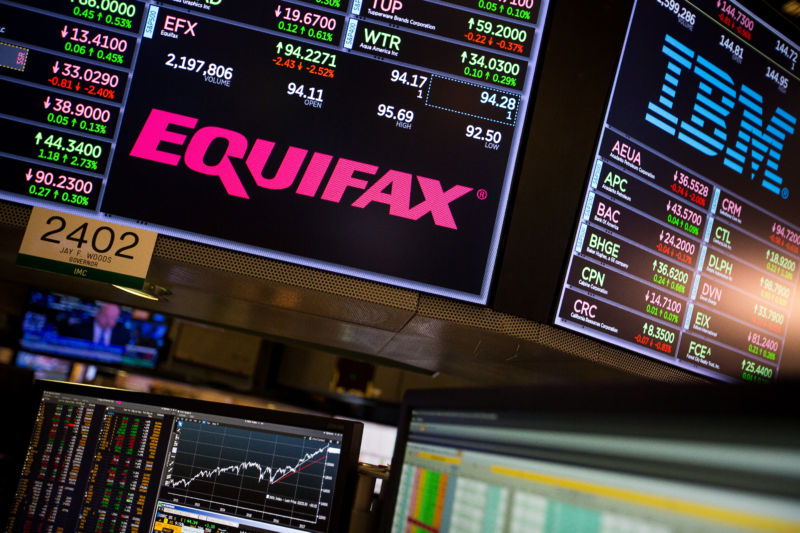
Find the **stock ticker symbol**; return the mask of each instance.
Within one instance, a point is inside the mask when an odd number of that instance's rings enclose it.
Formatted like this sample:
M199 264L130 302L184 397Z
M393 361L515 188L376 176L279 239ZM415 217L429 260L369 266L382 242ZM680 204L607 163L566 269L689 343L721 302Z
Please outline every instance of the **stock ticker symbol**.
M798 119L778 106L768 121L765 115L764 97L743 83L737 91L730 75L667 33L662 51L668 57L667 68L658 101L649 103L645 119L649 123L709 157L722 157L724 165L738 174L749 172L750 180L760 179L763 188L785 199L789 197L789 192L777 170L788 137L794 134ZM673 110L679 82L684 72L692 72L700 79L690 120L679 120ZM738 103L744 108L736 137L730 136L726 119Z
M293 189L296 194L341 204L347 191L359 191L357 199L345 201L353 207L362 209L373 203L387 206L389 215L416 221L430 214L430 219L436 226L458 230L450 205L472 191L472 187L457 185L446 188L440 180L391 169L372 182L355 176L358 174L365 177L378 175L379 166L313 151L309 159L309 149L292 146L285 147L280 165L273 175L263 175L268 161L272 156L277 143L257 138L252 144L243 134L230 129L208 126L195 130L200 119L153 108L129 154L133 157L171 166L178 166L182 160L186 167L195 173L217 177L228 195L243 199L250 199L242 178L233 164L232 160L243 160L249 172L249 176L258 188L275 191ZM207 163L206 156L212 144L224 141L226 151L212 164ZM412 192L416 189L422 200L412 206ZM323 180L330 167L332 171L326 185L322 186ZM184 134L169 128L182 127ZM305 171L300 171L308 159ZM164 150L171 145L172 152Z

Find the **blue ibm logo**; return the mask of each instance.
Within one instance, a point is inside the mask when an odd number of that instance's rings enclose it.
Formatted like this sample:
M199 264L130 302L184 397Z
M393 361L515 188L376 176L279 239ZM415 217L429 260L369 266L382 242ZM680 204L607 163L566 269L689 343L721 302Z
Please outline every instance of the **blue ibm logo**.
M755 180L758 173L764 189L788 199L789 191L778 172L778 165L788 136L794 134L798 119L778 106L767 122L764 111L762 96L744 84L736 91L731 76L668 34L661 51L669 58L660 96L658 102L650 102L645 118L651 124L689 145L709 157L721 156L725 166L740 174L750 173L750 180ZM681 120L672 112L680 77L684 71L691 71L700 78L699 88L690 121ZM736 138L729 140L726 121L737 102L744 107Z

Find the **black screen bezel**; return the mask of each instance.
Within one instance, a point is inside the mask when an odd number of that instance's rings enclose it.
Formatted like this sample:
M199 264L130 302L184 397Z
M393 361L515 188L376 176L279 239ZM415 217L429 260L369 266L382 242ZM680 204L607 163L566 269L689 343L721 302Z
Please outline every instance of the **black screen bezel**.
M567 2L554 0L550 7L551 17L534 105L514 197L510 203L504 244L496 273L491 305L493 309L543 323L551 323L555 315L556 303L577 221L577 212L587 185L586 180L601 129L634 0L610 0L588 3ZM604 46L592 47L593 41L602 40ZM537 221L547 226L537 228Z

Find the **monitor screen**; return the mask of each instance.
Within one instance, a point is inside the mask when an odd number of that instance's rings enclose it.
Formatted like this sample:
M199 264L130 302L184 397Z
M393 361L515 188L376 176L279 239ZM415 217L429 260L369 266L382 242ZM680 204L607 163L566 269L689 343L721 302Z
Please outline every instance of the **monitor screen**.
M800 167L800 105L797 31L788 36L747 7L747 2L709 0L695 1L635 1L625 42L581 207L555 319L557 325L707 376L729 381L774 382L783 359L800 340L788 325L797 311L798 263L800 259L800 212L797 208Z
M777 425L758 437L741 427L741 415L758 411L722 394L730 403L719 412L708 408L715 400L698 407L686 398L708 400L720 390L676 390L651 402L645 389L631 395L621 390L618 401L602 401L574 390L575 400L564 399L564 390L550 392L550 396L532 391L476 391L407 395L398 448L393 460L384 531L395 533L463 532L556 533L711 531L796 531L800 526L800 470L786 465L800 465L800 435L794 413L766 417Z
M16 354L16 366L33 370L35 378L41 380L52 380L65 381L69 378L73 363L69 360L21 351Z
M359 421L363 426L363 431L359 456L359 462L372 465L385 466L390 466L397 434L397 427L389 425L362 420L337 416L336 419Z
M43 381L36 420L22 474L12 505L8 531L105 531L118 533L142 531L243 532L340 531L349 515L348 482L353 481L360 438L359 424L318 417Z
M362 462L374 465L386 466L390 465L396 439L397 431L396 427L387 425L369 422L363 422L364 426L364 434L359 459Z
M170 235L483 304L487 300L519 146L523 134L549 0L457 0L438 2L415 0L292 0L288 2L181 1L177 0L77 3L64 0L0 2L4 31L0 39L3 98L0 123L9 138L0 155L0 168L9 178L2 181L0 198L98 215L105 214Z
M165 343L170 322L166 316L143 309L137 309L108 302L81 299L73 296L34 290L30 292L23 321L20 346L26 350L111 365L118 365L154 369Z

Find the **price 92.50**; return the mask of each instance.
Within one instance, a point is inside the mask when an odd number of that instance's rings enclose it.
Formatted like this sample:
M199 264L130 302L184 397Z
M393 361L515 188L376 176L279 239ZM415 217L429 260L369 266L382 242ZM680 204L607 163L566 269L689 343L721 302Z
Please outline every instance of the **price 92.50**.
M502 139L502 134L500 131L489 129L485 129L479 126L471 125L472 124L466 126L466 137L499 145Z
M98 226L90 236L86 234L90 232L89 224L84 222L71 231L65 236L65 240L75 242L79 250L86 244L90 244L92 251L101 254L108 254L116 244L120 245L112 255L126 259L134 259L134 256L124 253L139 245L139 237L136 233L129 231L122 233L117 244L115 229L105 226ZM47 225L56 227L44 233L39 239L43 241L56 244L62 244L59 234L67 231L67 221L60 216L51 216L47 221Z

